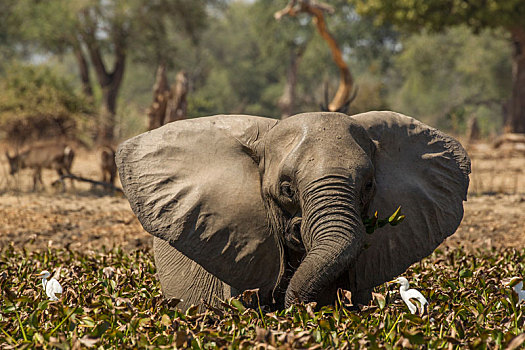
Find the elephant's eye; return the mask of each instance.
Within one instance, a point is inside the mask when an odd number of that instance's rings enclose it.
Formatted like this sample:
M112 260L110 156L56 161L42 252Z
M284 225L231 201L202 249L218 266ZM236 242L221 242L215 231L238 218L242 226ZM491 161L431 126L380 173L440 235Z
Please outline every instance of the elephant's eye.
M294 195L294 191L290 183L288 182L282 182L280 186L280 191L282 195L288 198L292 198Z

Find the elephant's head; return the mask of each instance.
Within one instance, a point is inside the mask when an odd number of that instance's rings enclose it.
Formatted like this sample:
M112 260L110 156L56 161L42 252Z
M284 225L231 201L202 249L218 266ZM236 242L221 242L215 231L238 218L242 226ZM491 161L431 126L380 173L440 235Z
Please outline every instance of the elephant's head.
M391 112L372 112L353 116L335 113L309 113L297 115L283 121L249 116L217 116L177 122L138 136L122 144L117 155L117 163L125 193L144 228L198 263L209 272L239 290L259 287L264 302L289 305L295 300L326 303L334 300L337 287L343 287L356 292L365 291L401 273L413 263L430 254L444 239L455 231L463 215L462 203L466 196L470 164L466 153L457 141L411 118ZM370 235L366 235L362 217L377 210L383 216L391 213L400 205L407 218L400 226L382 228Z

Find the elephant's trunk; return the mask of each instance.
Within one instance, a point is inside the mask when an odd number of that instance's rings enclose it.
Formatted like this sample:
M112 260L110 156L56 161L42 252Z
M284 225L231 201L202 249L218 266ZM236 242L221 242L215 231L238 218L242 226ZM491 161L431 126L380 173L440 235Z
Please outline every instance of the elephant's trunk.
M315 301L327 297L318 294L335 282L338 277L348 268L359 252L364 237L364 227L362 223L355 190L349 184L347 178L330 176L316 181L305 188L302 196L303 220L301 231L307 254L292 278L286 292L285 305L288 306L296 300L307 302Z

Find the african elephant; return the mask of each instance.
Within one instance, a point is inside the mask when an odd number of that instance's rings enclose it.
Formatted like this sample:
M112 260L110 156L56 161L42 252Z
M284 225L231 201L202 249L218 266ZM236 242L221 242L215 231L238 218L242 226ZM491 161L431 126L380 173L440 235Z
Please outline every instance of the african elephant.
M120 145L116 159L125 194L144 228L154 236L154 255L164 295L184 299L183 308L202 299L212 301L214 296L229 297L247 289L258 288L261 303L278 308L300 301L326 304L334 301L339 287L351 290L355 302L368 302L372 288L402 273L413 263L430 254L447 237L455 232L461 220L469 181L470 161L464 149L456 140L412 118L393 112L371 112L350 116L338 113L321 112L300 114L281 121L261 117L238 115L221 115L174 122L131 139ZM390 215L399 205L406 218L399 226L384 226L371 234L366 234L363 217L378 211L380 216Z

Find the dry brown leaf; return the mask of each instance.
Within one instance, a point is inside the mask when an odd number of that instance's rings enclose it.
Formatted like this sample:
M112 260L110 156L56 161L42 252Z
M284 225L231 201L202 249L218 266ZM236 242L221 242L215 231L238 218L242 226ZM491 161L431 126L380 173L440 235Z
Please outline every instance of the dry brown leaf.
M315 313L314 311L317 305L317 303L316 302L312 302L307 304L306 305L306 310L308 314L311 318L315 318Z
M86 335L79 339L79 340L81 344L89 348L92 347L94 347L99 340L99 338L90 337L89 335Z
M258 288L256 289L251 289L245 290L242 294L242 299L244 302L245 303L250 304L252 301L252 297L255 295L257 298L258 301L259 297L258 292L259 294L259 290Z
M522 345L525 341L525 333L521 333L521 334L513 338L509 343L505 349L508 350L512 350L516 349Z
M264 328L258 327L256 327L256 337L255 341L261 343L268 343L271 333L271 331Z
M174 341L175 339L175 344L177 348L180 348L186 345L188 338L187 334L183 331L176 331L175 334Z

